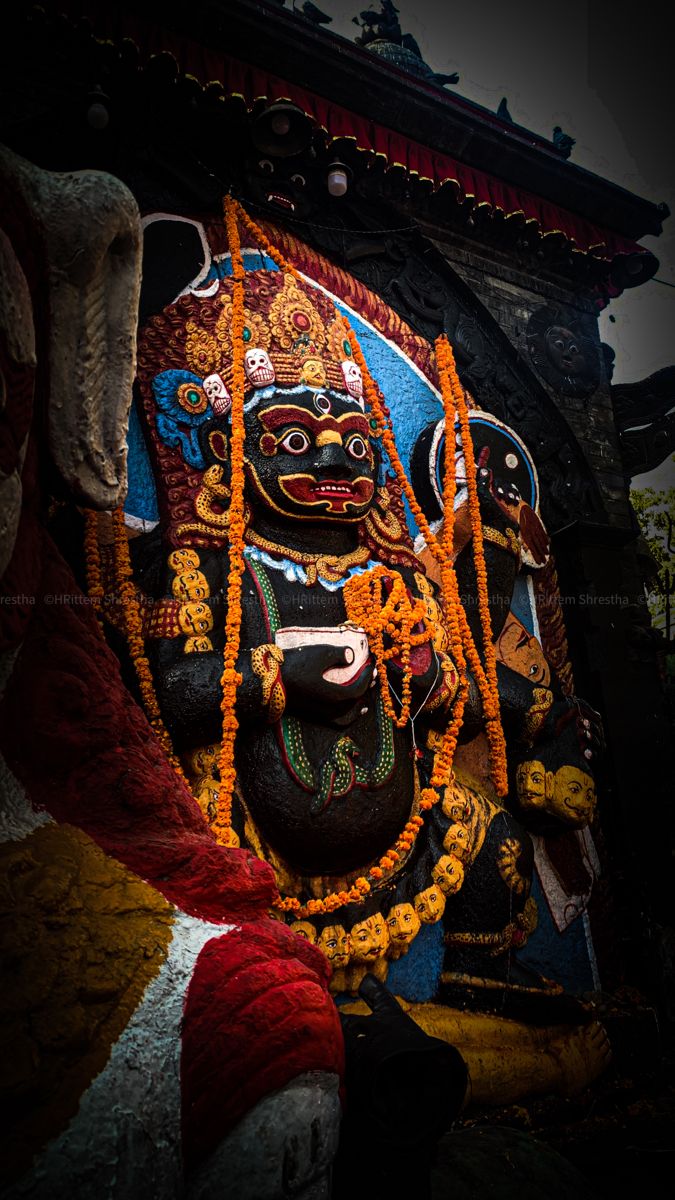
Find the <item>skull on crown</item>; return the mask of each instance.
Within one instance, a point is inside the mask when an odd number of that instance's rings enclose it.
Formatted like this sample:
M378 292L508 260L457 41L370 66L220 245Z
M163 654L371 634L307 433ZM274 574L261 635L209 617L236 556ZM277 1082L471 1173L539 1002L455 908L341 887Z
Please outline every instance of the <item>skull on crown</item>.
M216 415L220 417L224 416L229 412L232 403L230 394L220 374L216 373L212 373L203 379L203 387L209 401Z
M266 351L260 348L252 348L246 351L244 358L244 366L246 375L249 381L255 387L266 387L275 381L275 371L269 356Z
M346 388L350 395L360 403L362 408L364 407L362 402L363 390L363 382L361 369L356 362L348 359L341 362L342 372Z

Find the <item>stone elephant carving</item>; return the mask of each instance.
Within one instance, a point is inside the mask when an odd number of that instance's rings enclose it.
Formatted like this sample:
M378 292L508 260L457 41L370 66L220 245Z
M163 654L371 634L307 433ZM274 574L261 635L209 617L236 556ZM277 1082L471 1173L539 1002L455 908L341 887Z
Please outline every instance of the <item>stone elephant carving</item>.
M119 181L97 172L51 175L3 150L0 154L2 288L0 292L0 348L4 405L0 429L2 518L0 619L3 942L11 983L3 992L4 1102L3 1192L8 1196L213 1196L326 1195L328 1171L337 1144L342 1038L321 954L266 917L272 872L247 853L218 846L204 825L196 802L173 771L145 716L126 686L94 611L49 530L49 514L64 497L98 511L118 505L126 490L126 428L134 373L140 269L140 223L134 199Z

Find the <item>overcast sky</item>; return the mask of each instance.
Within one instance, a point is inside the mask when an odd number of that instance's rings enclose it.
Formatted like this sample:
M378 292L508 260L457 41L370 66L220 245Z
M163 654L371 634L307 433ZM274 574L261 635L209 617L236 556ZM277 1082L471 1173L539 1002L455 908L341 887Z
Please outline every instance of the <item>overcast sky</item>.
M571 161L651 201L666 201L672 212L660 237L641 241L660 258L659 278L623 294L601 316L600 336L616 350L614 382L635 381L675 361L675 185L673 47L669 34L672 5L651 2L641 5L629 0L569 0L555 5L539 0L484 0L460 5L452 0L397 0L401 29L414 35L426 62L438 72L459 71L459 83L450 89L494 111L505 95L513 121L549 138L555 124L576 139ZM379 0L371 4L350 0L317 0L318 7L333 19L327 30L353 40L359 33L351 18L368 8L379 9Z

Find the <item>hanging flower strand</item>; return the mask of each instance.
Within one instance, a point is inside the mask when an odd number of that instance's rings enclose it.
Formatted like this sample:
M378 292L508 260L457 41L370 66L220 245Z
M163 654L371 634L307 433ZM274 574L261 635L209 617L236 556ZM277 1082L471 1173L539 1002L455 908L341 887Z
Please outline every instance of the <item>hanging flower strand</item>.
M232 800L236 777L235 766L235 743L238 724L235 710L237 689L243 678L236 668L239 651L242 612L241 590L244 567L245 506L244 501L244 401L245 383L244 360L244 271L237 219L240 206L228 195L224 201L224 214L233 273L232 312L232 341L233 351L231 393L232 398L231 417L232 429L230 445L231 477L231 496L229 512L229 564L223 673L221 678L222 694L223 733L219 761L220 783L216 814L211 827L218 841L225 845L236 845L236 837L232 829Z
M86 575L88 596L92 599L94 609L98 622L102 627L102 610L105 591L103 586L98 524L98 512L88 509L85 512L85 521L84 544Z
M377 425L375 435L381 438L398 481L409 504L416 522L430 550L440 565L443 559L443 549L430 527L409 482L397 451L391 420L378 387L372 377L353 329L348 326L348 335L353 358L361 370L365 392L371 414Z
M472 639L463 638L467 649L467 656L480 690L484 708L493 780L498 795L503 796L508 790L505 741L500 719L496 659L489 605L488 579L476 476L476 465L465 394L458 377L453 352L447 337L443 335L436 341L436 352L440 372L442 389L449 392L456 406L459 419L462 446L466 467L466 478L474 560L483 645L484 667L481 662ZM446 422L446 466L450 451L448 426ZM466 615L462 609L461 624L468 630Z
M460 600L458 584L453 562L454 552L454 504L456 489L455 463L451 440L454 436L455 410L454 399L451 389L442 387L446 436L443 497L444 508L441 541L441 585L444 613L450 636L450 644L460 680L460 687L455 700L452 719L444 732L441 746L435 757L431 780L432 789L446 788L452 781L454 758L468 693L468 685L466 673L466 660L459 614L463 612Z
M179 761L174 753L170 737L162 719L149 664L145 654L143 624L138 596L134 584L123 508L119 507L112 512L114 547L114 562L116 593L120 600L128 647L138 681L143 705L150 724L162 745L174 769L183 781L187 783Z
M287 261L283 255L269 240L261 228L256 224L243 207L240 202L232 198L227 198L232 208L247 231L252 234L256 244L277 266L283 272L291 275L297 279L301 278L300 272Z
M347 615L350 621L365 631L371 651L376 661L384 711L398 728L403 728L410 718L412 669L410 662L410 649L432 641L433 631L427 620L427 611L423 600L411 597L401 576L390 568L380 564L368 571L351 577L344 585L343 594ZM387 677L386 662L398 657L402 671L402 683L400 713L396 716ZM389 588L389 593L383 601L382 588ZM385 638L390 642L385 648Z
M446 508L448 520L442 543L433 533L409 483L398 453L390 415L381 394L370 373L354 331L350 327L349 338L353 357L361 369L367 401L395 473L409 504L417 524L441 569L441 577L444 611L447 617L451 653L459 672L460 687L454 703L452 717L444 733L441 745L434 758L430 787L422 789L420 805L422 809L429 809L439 801L439 789L443 790L451 781L454 756L461 727L468 689L463 638L471 637L468 625L463 625L461 619L464 615L460 601L457 580L452 562L454 517L454 459L452 455L446 460L447 494L449 502ZM446 425L454 429L454 408L451 390L446 388L445 393L449 407L446 412Z

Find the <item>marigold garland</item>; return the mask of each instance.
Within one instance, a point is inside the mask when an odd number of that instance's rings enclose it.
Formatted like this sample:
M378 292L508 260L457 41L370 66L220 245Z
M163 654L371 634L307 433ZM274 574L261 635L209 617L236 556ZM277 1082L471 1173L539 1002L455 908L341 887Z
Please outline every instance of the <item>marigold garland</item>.
M187 783L179 762L174 753L170 737L162 719L153 683L152 675L144 647L143 624L138 597L134 584L123 508L119 507L112 512L112 521L114 545L114 562L116 593L121 602L123 618L130 654L138 681L143 703L149 722L161 743L178 775Z
M394 844L380 859L378 864L369 868L367 875L357 878L351 888L330 894L322 899L313 899L304 903L295 897L279 897L272 906L278 910L292 913L297 917L302 918L323 913L330 913L343 906L362 900L383 877L395 868L396 864L406 857L414 845L419 831L424 825L423 817L414 814L407 823ZM421 793L420 808L428 810L439 800L438 796L424 798L427 788Z
M476 680L484 705L492 774L497 793L503 796L508 789L505 760L505 745L499 717L499 704L496 689L496 664L491 679L486 673L477 650L460 598L453 557L455 476L451 437L446 433L443 534L441 542L433 533L415 497L398 454L391 420L378 387L372 378L354 332L350 329L349 334L352 353L362 372L366 397L390 461L420 530L440 569L444 611L449 627L451 645L461 682L452 720L445 731L443 743L436 757L429 792L450 782L452 775L452 765L468 693L465 671L468 663ZM454 431L456 412L465 426L465 436L470 440L466 399L458 378L451 347L444 334L435 344L443 399L446 431ZM479 603L484 636L486 662L495 661L487 603L487 581L481 528L478 540L474 539L474 557L483 566L477 578L484 581L484 590L479 586ZM480 523L472 444L465 458L469 480L469 504L472 529Z
M232 329L231 333L233 352L231 391L232 402L230 414L232 430L230 444L231 480L231 495L229 511L229 564L223 674L221 678L222 696L223 732L219 762L220 783L216 816L211 826L217 840L223 845L232 845L234 840L231 822L233 793L236 779L235 762L235 743L238 724L235 707L237 689L243 678L236 668L239 651L242 612L241 591L244 562L245 509L244 496L244 404L245 382L244 359L244 269L236 214L244 210L228 195L224 201L224 213L233 274L232 311Z
M467 651L467 657L473 670L483 701L493 781L498 795L505 796L508 790L505 741L500 719L499 699L496 669L496 658L489 606L488 580L476 476L476 466L465 394L458 377L453 352L447 337L442 334L435 343L442 393L446 410L446 483L448 463L453 456L449 430L454 430L454 412L452 424L447 423L447 410L456 405L466 469L469 513L472 532L472 543L483 644L484 668L472 639L463 638ZM466 615L462 608L459 617L463 631L469 630ZM445 522L449 506L446 502L444 514Z
M303 278L296 268L289 263L278 249L271 243L262 230L249 215L239 201L229 196L226 200L226 205L229 201L231 209L238 217L248 232L252 234L258 247L263 250L281 271L292 276L297 279Z
M431 786L445 786L452 776L452 764L468 692L465 668L468 663L476 680L484 707L492 777L498 795L505 795L508 789L505 742L500 720L496 673L496 661L490 621L484 548L466 398L458 377L453 353L446 335L442 335L435 343L445 418L446 438L443 533L441 542L433 533L415 497L398 454L391 420L380 391L372 378L353 330L349 329L352 353L362 372L367 400L392 466L425 541L440 567L444 610L448 623L456 663L461 679L460 692L456 700L453 719L445 732L443 745L437 754ZM479 608L484 646L485 668L478 653L459 594L457 579L453 564L454 513L455 486L453 441L456 414L459 418L463 443L469 443L465 455L474 559L476 566Z
M430 549L440 564L444 554L443 548L432 531L418 502L404 469L397 449L390 415L380 391L372 377L353 329L348 325L348 336L353 358L359 367L363 378L364 390L370 413L376 424L373 435L381 438L400 486L407 499L416 522Z
M86 578L88 595L92 600L95 613L98 621L102 626L102 610L105 591L102 580L102 572L98 525L98 513L89 509L85 511L85 524L84 543Z
M423 600L411 597L400 574L392 569L380 564L367 572L353 576L344 584L343 595L348 619L365 631L371 651L375 657L384 710L398 728L403 728L410 716L412 670L410 663L410 648L431 641L434 632L428 622L427 611ZM387 679L386 662L395 657L400 659L402 671L402 686L400 714L396 716ZM381 591L389 586L389 593L383 603ZM413 629L422 626L418 633L413 633ZM390 641L385 648L385 637Z

